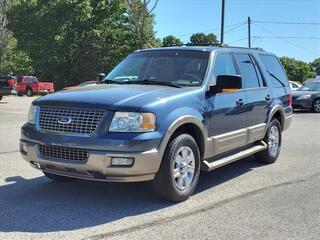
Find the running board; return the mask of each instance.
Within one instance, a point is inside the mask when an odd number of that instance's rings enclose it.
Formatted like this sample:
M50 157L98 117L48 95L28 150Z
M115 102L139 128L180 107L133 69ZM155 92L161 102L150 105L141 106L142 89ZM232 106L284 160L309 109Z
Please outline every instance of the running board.
M202 163L201 170L206 171L210 171L223 166L241 159L266 149L267 148L267 144L265 142L261 141L260 142L260 143L250 148L228 156L211 162L207 160L204 160Z

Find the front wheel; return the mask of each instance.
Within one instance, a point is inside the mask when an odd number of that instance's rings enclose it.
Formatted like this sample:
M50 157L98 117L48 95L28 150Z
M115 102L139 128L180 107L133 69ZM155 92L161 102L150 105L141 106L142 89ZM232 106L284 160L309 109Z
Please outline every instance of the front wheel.
M263 140L267 145L267 149L264 150L255 154L256 157L259 162L268 164L273 163L276 161L280 153L281 147L282 136L281 133L281 125L280 123L276 118L272 119L269 125L266 135Z
M313 111L317 113L320 113L320 99L316 99L313 103L312 108Z
M161 197L169 201L178 202L188 199L192 194L196 188L200 173L200 153L196 142L193 137L187 134L181 134L173 139L167 146L159 171L156 176L153 183L155 192Z

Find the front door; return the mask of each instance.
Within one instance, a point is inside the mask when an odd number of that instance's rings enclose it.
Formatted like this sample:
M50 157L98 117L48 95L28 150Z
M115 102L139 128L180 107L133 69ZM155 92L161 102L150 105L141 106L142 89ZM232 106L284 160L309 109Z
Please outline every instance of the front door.
M246 102L246 97L245 92L241 91L220 93L207 98L208 113L209 117L209 124L208 135L214 146L214 152L215 154L223 152L245 144L246 140L245 134L246 120L246 110L245 106ZM235 75L239 74L235 65L235 59L231 54L225 53L221 53L216 56L215 60L214 73L215 77L222 75Z

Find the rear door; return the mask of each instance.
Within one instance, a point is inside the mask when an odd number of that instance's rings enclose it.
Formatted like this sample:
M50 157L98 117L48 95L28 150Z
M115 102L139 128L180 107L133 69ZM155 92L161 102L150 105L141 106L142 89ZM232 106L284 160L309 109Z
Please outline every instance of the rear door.
M241 74L244 85L244 93L245 91L247 101L245 106L247 111L246 126L251 129L250 133L252 133L249 140L252 142L256 140L263 137L268 115L268 107L271 102L271 93L261 72L260 66L257 63L256 59L251 54L243 53L237 53L235 55Z

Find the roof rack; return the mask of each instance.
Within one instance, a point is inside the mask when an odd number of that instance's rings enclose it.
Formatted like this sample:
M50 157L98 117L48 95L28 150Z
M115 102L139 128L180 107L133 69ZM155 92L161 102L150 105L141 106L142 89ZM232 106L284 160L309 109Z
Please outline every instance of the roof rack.
M246 47L229 46L228 44L222 44L218 43L205 45L200 45L188 43L186 44L181 44L177 45L165 46L163 47L174 47L185 46L189 46L193 47L191 46L204 47L220 47L233 48L246 49L250 49L255 50L264 51L264 49L259 47L250 48Z

